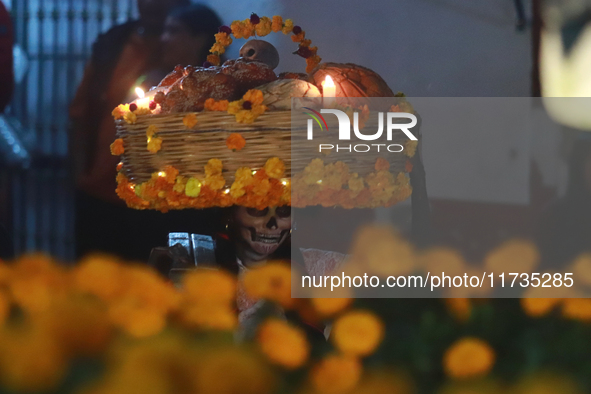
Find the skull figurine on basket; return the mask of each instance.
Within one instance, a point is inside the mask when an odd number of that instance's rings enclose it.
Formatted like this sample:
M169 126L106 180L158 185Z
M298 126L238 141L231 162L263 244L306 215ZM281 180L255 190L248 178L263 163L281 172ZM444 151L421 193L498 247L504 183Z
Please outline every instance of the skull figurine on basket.
M290 236L292 225L291 206L268 207L261 210L239 206L233 206L231 213L231 217L228 225L228 229L236 248L237 257L246 265L265 260L273 255L285 242Z

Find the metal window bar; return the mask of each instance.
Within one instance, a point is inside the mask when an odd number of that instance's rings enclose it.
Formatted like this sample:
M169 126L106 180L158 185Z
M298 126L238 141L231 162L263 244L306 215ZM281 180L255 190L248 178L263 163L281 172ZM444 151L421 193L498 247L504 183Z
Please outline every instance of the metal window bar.
M68 166L68 107L82 76L85 64L89 57L92 44L99 33L136 15L135 0L11 0L11 10L15 32L15 41L27 55L29 62L29 69L23 81L17 84L9 114L19 119L25 128L33 129L36 137L35 158L30 168L10 171L5 185L9 185L11 198L10 204L11 222L8 226L13 234L16 255L28 251L43 251L70 262L74 255L73 187Z

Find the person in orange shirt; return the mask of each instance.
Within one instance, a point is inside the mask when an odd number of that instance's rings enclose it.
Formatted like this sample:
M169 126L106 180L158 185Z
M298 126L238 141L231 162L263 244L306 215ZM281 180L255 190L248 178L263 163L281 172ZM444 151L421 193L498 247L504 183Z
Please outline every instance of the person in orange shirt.
M165 243L168 232L173 231L214 232L207 228L221 222L216 211L170 212L166 214L148 211L135 211L126 207L116 194L115 169L120 159L110 154L110 145L115 138L115 125L111 115L112 109L129 98L135 87L139 86L151 71L169 66L162 64L162 45L161 39L166 18L174 8L190 6L190 0L138 0L139 19L114 27L107 32L99 36L93 47L91 59L86 68L83 78L70 108L72 126L70 138L70 152L76 185L76 254L78 258L92 251L108 252L127 259L147 260L152 246ZM213 37L217 31L217 26L214 31L206 32ZM220 23L218 18L213 24Z

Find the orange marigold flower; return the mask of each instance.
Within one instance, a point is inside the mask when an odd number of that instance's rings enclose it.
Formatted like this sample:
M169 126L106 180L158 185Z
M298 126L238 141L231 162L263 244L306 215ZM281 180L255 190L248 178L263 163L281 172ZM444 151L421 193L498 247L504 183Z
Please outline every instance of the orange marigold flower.
M278 32L282 30L283 26L283 21L281 16L277 16L277 15L272 17L272 23L271 27L273 32Z
M178 176L179 172L175 167L170 165L166 165L163 169L164 175L166 182L170 184L174 184L177 176Z
M253 106L262 104L264 100L264 96L261 90L257 89L250 89L244 94L243 98L245 101L249 101L252 105Z
M242 33L244 28L243 23L242 21L236 20L231 23L230 27L235 38L239 39L243 37Z
M156 153L161 150L162 142L163 142L162 138L156 137L151 137L153 138L148 138L147 149L148 151L152 153Z
M262 352L274 363L278 364L288 369L295 369L301 366L307 361L310 351L310 347L307 341L305 333L300 329L291 325L284 321L275 318L269 319L262 323L259 329L257 339Z
M486 375L493 367L495 360L495 355L494 351L488 343L478 338L466 337L457 341L450 346L445 353L443 359L443 363L444 369L447 375L453 378L462 379L478 377Z
M245 146L246 145L246 141L243 136L239 133L232 133L226 140L226 144L228 148L234 151L238 151L242 150Z
M311 44L311 40L307 39L304 39L303 41L302 39L299 46L304 47L309 47Z
M358 383L362 374L362 365L356 358L342 355L329 355L312 368L310 379L317 393L331 393L333 394L350 392Z
M117 138L110 146L110 151L112 155L118 156L123 154L124 152L124 146L123 141L121 138Z
M264 169L269 178L280 179L285 175L285 165L283 161L277 157L272 157L266 161L265 166L264 164Z
M385 159L381 157L377 159L374 168L378 171L385 171L389 170L390 166L390 163Z
M229 103L228 100L224 100L216 101L216 100L212 98L208 98L205 102L203 107L207 110L212 111L227 111Z
M241 29L241 34L243 38L247 39L254 35L254 26L251 22L250 19L245 19L242 23Z
M197 115L196 113L191 113L189 114L188 114L183 117L183 122L184 126L188 129L193 129L198 122Z
M236 279L230 274L225 271L220 270L200 269L186 274L182 279L183 284L182 288L187 299L194 303L213 304L226 306L230 306L236 301L236 292L237 288Z
M304 40L305 38L305 31L302 30L299 34L295 34L291 36L291 40L294 42L300 42Z
M351 311L340 317L334 324L331 334L332 339L336 346L342 353L355 356L366 356L372 353L382 341L384 334L384 325L380 319L374 314L368 311L355 310L357 311Z
M221 62L219 55L211 54L207 56L207 61L216 66L219 66Z
M245 274L243 278L244 289L249 296L259 299L260 298L274 301L285 307L290 307L294 304L291 295L291 270L290 266L282 262L277 261L275 262L269 262L265 265L248 270Z

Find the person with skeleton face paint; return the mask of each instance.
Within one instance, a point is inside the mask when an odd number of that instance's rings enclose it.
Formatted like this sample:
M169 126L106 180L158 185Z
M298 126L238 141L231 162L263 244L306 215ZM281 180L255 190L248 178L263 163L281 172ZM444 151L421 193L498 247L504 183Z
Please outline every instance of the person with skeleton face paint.
M272 256L279 250L281 257L284 257L284 248L280 248L290 239L292 224L291 208L289 206L273 207L268 207L261 210L239 206L232 208L231 218L228 224L229 234L235 246L236 257L239 263L247 267L260 264Z

